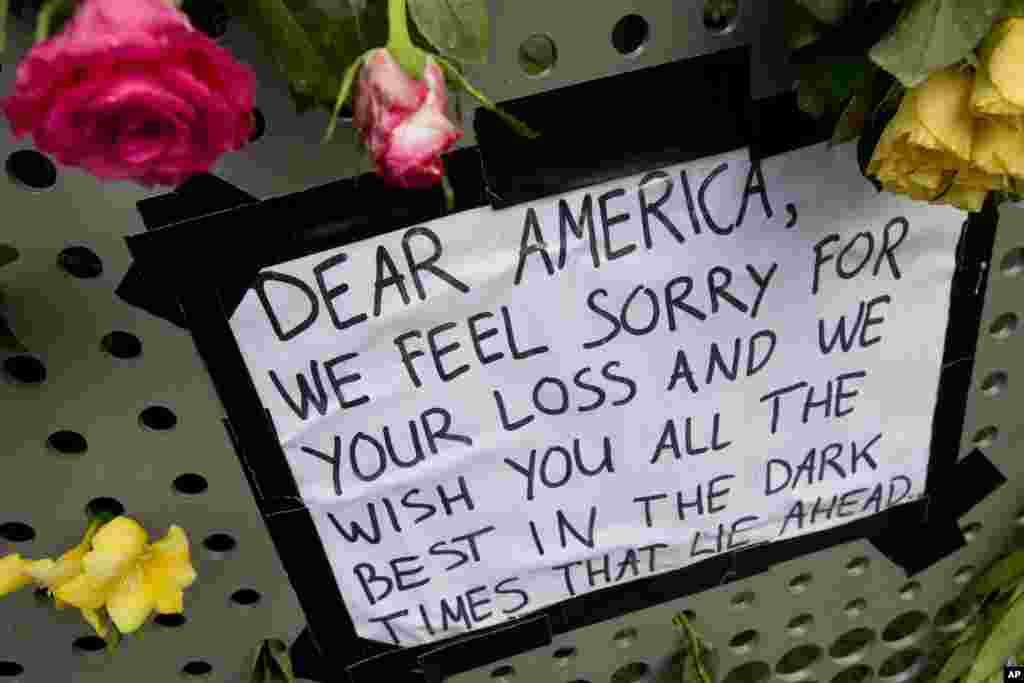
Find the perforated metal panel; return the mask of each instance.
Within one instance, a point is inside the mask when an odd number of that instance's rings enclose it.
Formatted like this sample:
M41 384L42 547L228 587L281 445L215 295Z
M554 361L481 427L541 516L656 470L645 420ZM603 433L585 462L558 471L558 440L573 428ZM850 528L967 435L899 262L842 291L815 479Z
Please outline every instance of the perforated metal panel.
M25 384L4 372L0 387L0 524L16 522L31 526L34 540L0 545L0 551L47 557L67 548L80 538L85 504L100 496L114 497L156 534L175 522L190 531L200 580L187 594L186 624L176 627L151 626L113 653L78 651L72 643L90 631L72 610L55 616L27 591L0 601L0 661L19 665L0 669L0 682L240 680L250 651L263 637L295 638L304 618L271 545L220 420L223 411L188 333L121 302L113 293L131 262L122 236L143 230L134 202L152 194L125 183L102 184L79 172L61 170L54 187L37 193L0 178L0 242L13 242L22 252L20 261L0 270L0 282L13 328L47 370L44 382ZM784 563L755 578L559 636L551 646L460 675L452 681L605 682L623 667L648 681L667 663L675 645L670 616L683 608L695 611L697 625L718 651L725 683L824 681L855 683L875 675L886 683L907 681L936 632L962 627L962 615L949 606L973 568L984 566L1022 530L1019 443L1024 436L1016 379L1022 370L1017 318L1024 288L1024 208L1004 208L997 241L962 449L980 445L1011 481L960 521L971 530L969 546L910 581L867 543L858 542ZM778 26L769 2L742 2L736 26L720 35L705 29L699 0L570 1L494 0L492 63L470 73L498 101L754 41L754 96L769 96L792 81L779 62ZM258 197L285 194L369 169L350 129L341 128L332 145L318 145L326 115L295 116L273 69L252 37L232 26L223 41L262 74L257 102L267 120L267 135L221 163L216 174ZM557 48L558 62L543 79L524 76L517 55L520 43L534 33L550 36ZM633 13L647 20L647 39L641 49L624 56L611 42L617 21ZM102 275L79 279L57 265L62 249L85 245L102 260ZM27 45L27 28L11 26L12 40L0 78L0 90L9 90L15 62ZM141 340L141 356L121 359L104 350L103 339L116 330ZM88 443L84 454L60 454L46 439L60 430L78 432ZM145 427L139 415L150 406L167 407L177 420L171 429ZM686 84L675 93L645 93L636 106L677 106ZM175 491L174 482L183 474L201 475L208 488L192 495ZM228 534L237 544L228 552L212 552L203 543L214 534ZM31 145L0 134L0 159ZM231 598L240 588L259 592L256 604L240 605ZM213 667L204 676L189 676L182 669L195 660ZM131 338L120 336L111 348L122 356L131 351ZM197 492L201 480L189 476L178 487ZM169 423L167 412L155 412L155 426ZM461 144L474 144L471 127ZM467 122L472 105L462 97Z

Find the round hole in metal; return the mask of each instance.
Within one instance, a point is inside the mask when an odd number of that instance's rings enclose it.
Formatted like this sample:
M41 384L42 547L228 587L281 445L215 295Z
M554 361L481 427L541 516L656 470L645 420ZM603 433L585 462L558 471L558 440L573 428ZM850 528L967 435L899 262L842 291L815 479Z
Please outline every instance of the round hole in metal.
M638 14L627 14L617 21L612 32L612 44L619 53L628 56L634 56L640 53L650 38L650 25L644 17Z
M611 683L637 683L646 677L650 673L650 668L645 662L630 662L619 668L612 674Z
M186 473L179 476L174 480L173 485L174 490L181 494L190 495L197 495L205 492L209 486L206 478L201 475L193 473Z
M872 629L862 627L848 631L840 636L831 646L829 650L829 656L838 663L845 665L852 664L862 659L876 639L876 633Z
M913 643L920 639L929 621L928 615L920 611L911 611L900 615L891 620L885 627L882 633L882 639L888 644L895 647L904 647Z
M166 628L178 628L184 626L187 621L186 617L182 614L159 614L154 619L155 623Z
M207 537L203 542L205 547L212 552L221 553L225 553L231 551L236 547L237 543L231 535L224 533L215 533Z
M980 387L981 391L987 396L992 397L998 396L1005 392L1008 387L1008 373L1000 370L989 373L982 381Z
M104 650L107 646L107 642L100 637L93 635L76 638L73 642L73 649L80 652L98 652Z
M1008 338L1018 330L1020 321L1019 317L1014 313L1010 312L999 315L992 323L989 328L990 335L995 339L1000 340L1004 340Z
M236 590L231 596L231 600L237 604L247 606L256 604L261 600L262 596L258 591L248 588Z
M832 678L830 683L866 683L873 675L873 670L868 666L861 664L844 669L838 673Z
M799 594L805 592L810 586L813 580L811 573L803 573L793 578L788 584L789 591L794 594Z
M900 588L899 595L901 599L909 601L917 598L921 590L921 584L915 581L911 581Z
M111 497L98 497L90 501L86 506L86 512L87 516L94 517L102 515L113 517L117 517L123 515L125 511L124 505L117 500Z
M804 680L810 675L810 668L823 656L823 649L819 646L811 644L799 646L790 650L781 657L775 668L776 674L785 680Z
M15 543L27 542L32 540L36 537L36 533L30 525L22 522L15 521L0 524L0 539Z
M847 573L852 576L861 576L866 572L870 564L869 558L865 557L856 557L846 564L846 569Z
M1024 273L1024 247L1017 247L1010 250L1003 256L1000 266L1001 271L1004 276L1015 277Z
M731 602L732 608L740 610L746 609L752 606L756 600L756 594L752 591L744 591L732 597Z
M723 683L765 683L771 676L772 670L769 664L762 661L752 661L743 664L731 670L724 679Z
M139 418L142 425L149 429L157 431L164 431L172 429L176 426L178 419L174 412L167 407L155 405L148 407L141 411Z
M729 646L736 654L747 654L753 650L759 638L758 632L752 629L748 629L741 632L732 637L729 642Z
M887 658L879 668L878 673L880 679L894 682L908 680L916 674L924 660L923 652L916 649L907 649L896 653Z
M637 628L629 627L620 630L615 633L613 637L613 641L617 647L624 648L628 647L634 644L638 637L638 633Z
M102 262L97 254L89 248L81 245L66 248L59 253L57 262L60 267L71 275L78 278L95 278L102 274L103 270Z
M12 661L0 661L0 678L8 677L9 679L23 674L25 670L23 666L16 662Z
M708 31L717 35L723 35L732 31L736 26L739 14L739 0L705 0L703 15L703 24Z
M54 164L44 155L34 150L19 150L8 156L5 166L8 175L15 185L31 191L41 191L52 187L56 184L57 176L57 170Z
M957 599L947 603L941 607L936 614L934 622L936 628L940 631L946 633L950 633L959 631L966 627L973 613L971 605L965 600Z
M3 368L6 375L18 384L38 384L44 382L47 376L46 368L42 361L32 356L23 354L9 357L3 361Z
M548 75L555 67L558 57L558 52L556 44L550 36L543 34L534 34L525 39L520 45L518 49L517 57L520 68L528 76L538 78Z
M195 660L185 664L181 671L186 675L195 677L207 675L213 671L213 667L207 662L200 660Z
M133 334L122 331L113 331L103 337L101 341L101 347L103 351L116 358L121 359L128 359L135 358L141 355L142 351L142 344L140 339Z
M978 430L974 435L972 439L972 444L979 448L987 448L993 445L999 435L999 430L997 426L993 425L989 425Z
M796 616L791 619L787 625L787 631L791 637L801 637L807 634L813 626L814 620L813 615L805 613Z
M87 442L84 436L77 432L69 430L60 430L53 433L48 437L47 442L49 446L59 453L66 455L80 455L85 453L88 448Z

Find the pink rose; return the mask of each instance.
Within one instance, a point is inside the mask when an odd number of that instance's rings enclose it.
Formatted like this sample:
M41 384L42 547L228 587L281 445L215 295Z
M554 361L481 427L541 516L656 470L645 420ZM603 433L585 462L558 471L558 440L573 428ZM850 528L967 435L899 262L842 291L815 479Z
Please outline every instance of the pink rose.
M61 33L35 45L18 65L14 93L0 104L17 138L31 132L38 150L51 154L62 164L81 167L103 179L132 179L144 185L178 185L194 174L207 171L223 153L242 147L252 133L255 73L202 33L192 27L185 15L163 0L82 0L76 13Z
M417 80L404 71L386 48L378 48L369 54L362 68L354 105L354 123L374 160L377 172L389 184L406 188L426 188L437 184L443 176L444 168L441 155L453 146L463 133L446 117L447 97L443 73L435 61L428 56L423 81Z

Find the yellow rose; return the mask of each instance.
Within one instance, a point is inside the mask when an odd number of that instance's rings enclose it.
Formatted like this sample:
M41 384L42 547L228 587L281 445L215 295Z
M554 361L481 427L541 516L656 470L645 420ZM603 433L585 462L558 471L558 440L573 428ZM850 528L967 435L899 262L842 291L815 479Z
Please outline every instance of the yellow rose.
M987 192L982 186L992 182L979 182L978 171L972 172L972 155L975 133L975 122L970 113L970 100L974 86L972 74L957 67L951 67L934 73L921 85L906 92L896 114L883 132L868 167L868 173L877 177L885 189L919 200L948 204L974 211L980 210Z
M1017 129L1021 129L1024 113L1024 78L1020 77L1024 66L1024 18L1008 18L996 24L983 41L978 50L979 64L977 83L971 104L976 115L997 117Z

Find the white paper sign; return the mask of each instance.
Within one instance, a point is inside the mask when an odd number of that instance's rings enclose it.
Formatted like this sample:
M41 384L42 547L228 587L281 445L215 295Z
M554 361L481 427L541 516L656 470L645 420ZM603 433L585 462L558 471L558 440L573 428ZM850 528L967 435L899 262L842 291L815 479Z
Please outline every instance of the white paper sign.
M500 211L481 208L272 267L249 292L230 321L264 405L269 409L360 636L410 646L493 625L583 593L679 568L737 548L828 529L912 500L923 493L957 237L965 214L877 192L859 176L852 145L831 149L819 145L753 165L742 150Z

